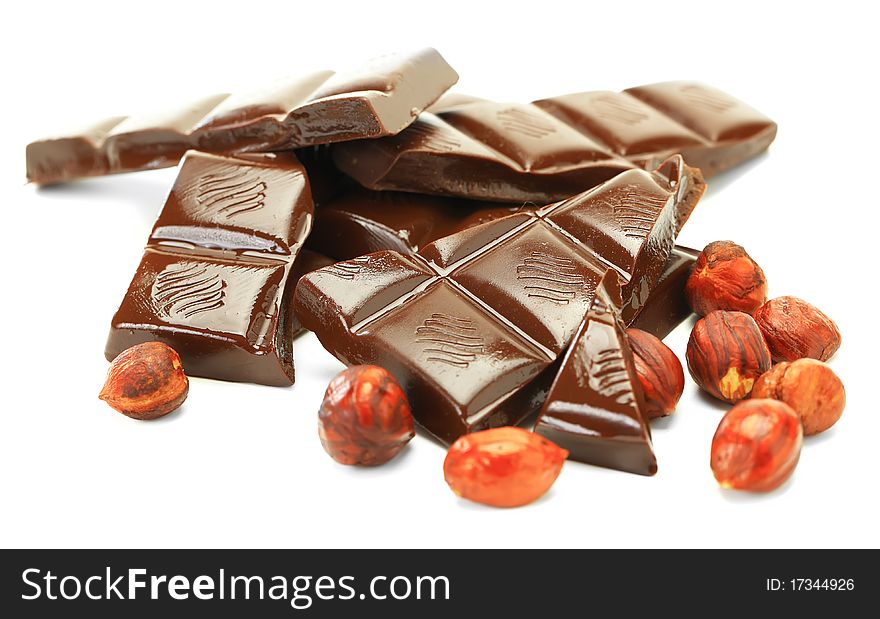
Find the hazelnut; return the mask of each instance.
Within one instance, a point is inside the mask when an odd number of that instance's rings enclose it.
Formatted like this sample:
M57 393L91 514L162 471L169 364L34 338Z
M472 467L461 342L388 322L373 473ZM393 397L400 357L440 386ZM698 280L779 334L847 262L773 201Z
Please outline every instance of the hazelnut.
M329 384L319 411L319 437L326 452L338 462L348 465L373 466L383 464L396 456L414 436L414 422L406 395L394 377L383 368L370 365L351 366L338 374Z
M179 407L185 400L188 394L188 379L184 372L179 355L174 349L161 342L145 342L127 349L118 355L111 363L104 386L98 397L105 401L114 409L132 418L140 420L150 420L166 415Z
M673 412L684 390L684 375L682 365L673 351L654 335L631 327L627 332L630 347L632 351L635 369L644 394L646 416L651 419L667 416Z
M739 403L726 413L718 427L712 441L710 463L715 478L722 487L750 491L769 491L778 487L790 476L797 464L802 446L802 428L796 413L785 403L770 399L754 399Z
M444 478L455 494L472 501L496 507L514 507L531 503L543 495L556 480L569 453L544 437L521 428L511 426L491 429L462 436L450 448L444 462Z
M748 254L742 247L730 241L717 241L707 245L699 255L685 286L685 293L688 303L695 313L702 316L716 310L742 311L751 314L767 300L767 283L763 270Z
M771 356L763 337L754 319L745 312L715 311L696 322L687 346L686 357L689 372L697 384L714 397L732 403L748 397L758 377L771 368Z
M786 362L780 363L759 378L754 387L751 397L762 398L770 398L784 402L794 409L801 419L805 435L813 435L824 431L834 425L841 416L845 406L846 398L844 387L837 375L825 363L812 359L801 359L790 363Z
M825 314L814 306L801 299L791 296L784 296L767 301L754 313L754 317L766 340L774 361L793 361L803 358L811 358L826 362L838 349L841 342L841 334L836 324Z

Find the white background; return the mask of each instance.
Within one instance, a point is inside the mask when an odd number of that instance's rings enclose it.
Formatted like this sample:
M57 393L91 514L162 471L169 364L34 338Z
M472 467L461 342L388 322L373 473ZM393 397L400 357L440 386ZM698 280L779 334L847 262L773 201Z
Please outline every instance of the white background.
M2 276L0 360L0 546L79 547L617 547L878 547L878 429L877 247L878 17L870 3L675 2L465 3L306 2L266 4L254 0L232 3L15 3L5 7L0 42L5 87L0 145ZM24 145L55 130L111 115L148 111L207 93L246 89L272 79L315 69L350 67L373 55L431 44L461 73L460 92L517 102L581 90L614 89L669 79L701 79L750 103L779 122L779 135L768 155L714 181L679 240L694 247L726 237L744 244L767 272L772 296L798 294L826 310L840 325L845 343L831 364L847 386L848 407L833 430L806 441L797 471L788 485L766 497L720 491L709 470L709 445L724 408L699 395L690 379L675 416L653 426L660 473L649 478L568 462L552 491L535 505L510 511L486 508L457 499L442 480L443 448L418 436L395 462L366 471L338 465L323 452L316 434L316 412L328 380L342 367L309 335L296 342L297 384L287 389L193 379L187 404L163 420L143 424L119 415L97 399L107 366L102 353L108 325L138 263L143 245L176 172L168 170L102 179L41 191L24 184ZM666 340L682 359L690 325L683 325Z

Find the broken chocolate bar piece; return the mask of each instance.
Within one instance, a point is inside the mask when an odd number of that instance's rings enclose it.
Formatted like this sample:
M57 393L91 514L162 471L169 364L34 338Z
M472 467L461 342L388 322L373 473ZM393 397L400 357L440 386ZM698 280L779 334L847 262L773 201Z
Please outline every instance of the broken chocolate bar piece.
M26 152L28 180L42 185L84 177L174 166L188 149L221 154L274 151L356 139L373 138L396 134L409 125L420 113L458 80L457 74L434 49L425 49L411 54L386 56L372 60L357 70L341 73L325 71L294 79L283 80L259 92L235 95L215 94L165 112L143 117L118 117L105 120L81 131L30 143Z
M143 258L112 323L105 351L109 360L136 343L161 340L178 352L188 375L282 386L294 383L292 340L295 325L290 310L291 270L311 226L313 206L305 171L292 153L243 155L235 158L190 152L183 159L173 188L149 238Z
M633 88L623 92L587 92L540 100L530 104L499 103L453 93L443 97L401 134L374 141L359 141L333 146L333 156L339 168L366 187L381 190L407 191L506 202L544 202L567 198L611 177L632 165L652 169L673 154L680 153L689 165L700 168L705 176L714 175L764 151L776 136L776 124L749 106L712 87L693 82L670 82Z
M406 390L417 422L441 440L450 442L462 434L494 426L516 424L538 408L553 376L552 370L592 302L596 286L608 270L621 279L623 316L629 320L641 309L668 258L681 221L685 220L706 188L699 173L675 156L652 172L631 169L592 190L562 202L507 216L439 239L412 254L384 250L314 271L302 278L295 293L295 310L304 327L315 332L325 348L346 364L372 363L387 368Z
M591 307L575 336L547 396L535 426L535 431L568 451L572 459L605 467L652 476L657 470L647 418L644 414L644 398L623 324L617 311L620 301L617 278L610 271L597 288Z
M394 250L404 254L416 253L424 246L440 238L483 223L530 209L494 203L401 192L377 192L355 186L325 204L316 206L314 227L306 242L307 247L339 261L386 249ZM684 286L698 252L692 249L675 245L661 275L644 306L631 324L662 339L692 314L684 295ZM319 268L315 266L305 272Z

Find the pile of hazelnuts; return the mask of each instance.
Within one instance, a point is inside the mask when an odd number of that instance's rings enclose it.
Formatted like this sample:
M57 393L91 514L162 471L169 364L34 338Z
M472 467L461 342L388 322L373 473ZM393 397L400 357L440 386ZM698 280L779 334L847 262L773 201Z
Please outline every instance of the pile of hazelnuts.
M762 269L741 246L726 240L710 244L702 251L686 284L685 293L691 308L701 317L695 324L687 346L686 358L689 372L699 387L715 398L735 405L723 417L714 436L711 451L711 468L721 487L755 491L769 491L781 485L792 473L799 459L803 436L824 432L836 423L842 414L846 400L843 384L826 362L840 347L841 335L837 325L822 311L800 298L787 296L767 300L767 281Z

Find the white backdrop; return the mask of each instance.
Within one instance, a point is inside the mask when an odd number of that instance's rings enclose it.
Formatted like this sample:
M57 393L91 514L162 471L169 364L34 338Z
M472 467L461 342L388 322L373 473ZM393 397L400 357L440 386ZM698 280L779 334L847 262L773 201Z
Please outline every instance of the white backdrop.
M0 486L0 546L80 547L391 547L644 546L727 547L880 546L876 457L880 419L877 401L876 257L878 224L876 187L878 16L869 3L672 2L394 3L364 2L250 2L14 3L5 10L0 39L5 77L0 172L2 183L2 242ZM381 53L426 45L435 46L461 74L460 91L496 99L522 101L582 90L615 89L667 79L701 79L746 101L779 122L779 135L768 155L714 181L679 240L696 248L721 237L743 243L768 273L771 296L798 294L827 311L840 325L845 342L832 364L847 386L848 407L832 431L808 440L791 483L767 497L719 491L708 467L710 441L724 408L700 395L690 380L675 416L652 425L660 472L650 479L569 462L549 495L530 507L501 511L457 500L442 480L443 448L419 436L395 462L366 471L337 465L323 451L316 435L316 411L328 381L342 366L310 335L296 342L297 384L284 389L192 379L189 399L181 410L155 423L138 423L117 414L97 399L107 365L102 353L109 321L130 279L150 229L174 177L173 169L102 179L41 191L24 184L24 145L47 132L105 116L145 111L213 92L245 89L275 78L321 68L344 68ZM682 359L690 325L683 325L666 340Z

